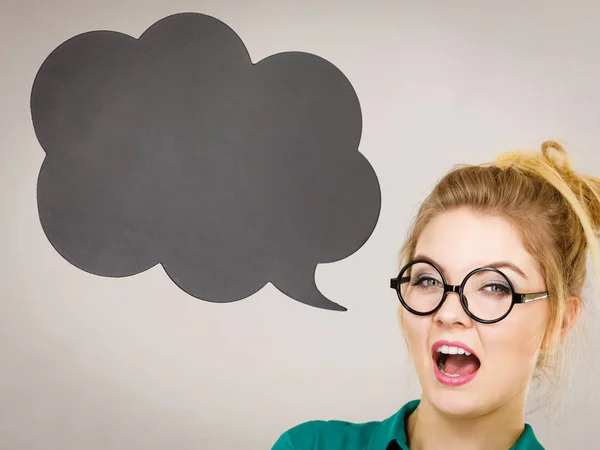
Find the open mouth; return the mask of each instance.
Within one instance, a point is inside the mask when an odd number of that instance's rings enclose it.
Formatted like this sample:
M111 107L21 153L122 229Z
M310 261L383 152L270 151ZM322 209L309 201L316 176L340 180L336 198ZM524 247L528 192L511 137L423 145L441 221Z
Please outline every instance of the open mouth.
M433 354L434 362L441 373L444 377L468 379L477 372L481 365L480 361L476 355L461 346L449 345L439 345Z

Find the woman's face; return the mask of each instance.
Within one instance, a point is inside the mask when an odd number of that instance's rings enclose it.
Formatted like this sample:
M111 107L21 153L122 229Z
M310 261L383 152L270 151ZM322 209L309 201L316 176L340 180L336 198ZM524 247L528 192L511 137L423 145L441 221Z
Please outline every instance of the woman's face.
M448 293L447 299L437 312L428 316L415 316L401 307L400 312L407 343L414 361L424 396L433 407L447 415L459 417L478 417L509 403L519 407L524 401L529 383L533 374L549 315L548 299L515 305L508 316L496 324L482 324L471 319L463 310L458 293ZM442 214L429 223L420 236L416 249L417 258L425 258L437 264L442 271L448 284L460 285L466 275L474 269L502 261L511 263L523 272L506 267L499 268L511 281L516 292L523 293L543 292L547 290L539 265L523 246L517 231L510 223L499 217L474 213L468 209L462 208ZM479 368L469 381L457 384L440 374L436 351L440 341L449 341L470 349L479 361ZM460 372L452 362L446 367L455 367L454 372Z

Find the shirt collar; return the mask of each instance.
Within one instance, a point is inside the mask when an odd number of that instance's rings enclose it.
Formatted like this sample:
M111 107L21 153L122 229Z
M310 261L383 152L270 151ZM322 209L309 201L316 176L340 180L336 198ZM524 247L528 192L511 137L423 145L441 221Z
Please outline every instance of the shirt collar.
M394 449L409 450L407 444L406 427L405 422L408 416L418 407L421 401L417 399L407 403L395 414L382 422L374 434L369 446L369 450L383 450ZM392 446L395 442L396 446Z
M369 444L368 450L410 450L407 443L406 426L406 420L410 414L414 412L420 403L418 399L407 403L394 415L380 423ZM538 441L532 428L529 424L525 424L524 430L517 442L512 446L510 450L544 450Z

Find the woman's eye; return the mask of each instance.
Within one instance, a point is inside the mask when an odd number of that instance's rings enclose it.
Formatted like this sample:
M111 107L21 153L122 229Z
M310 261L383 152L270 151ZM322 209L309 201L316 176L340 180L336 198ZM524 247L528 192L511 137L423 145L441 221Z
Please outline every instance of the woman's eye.
M435 287L439 285L439 281L435 279L427 277L423 277L418 279L417 279L414 284L414 285L418 286L429 287Z
M492 293L500 293L504 294L510 292L509 288L503 285L499 284L492 284L485 286L484 289Z

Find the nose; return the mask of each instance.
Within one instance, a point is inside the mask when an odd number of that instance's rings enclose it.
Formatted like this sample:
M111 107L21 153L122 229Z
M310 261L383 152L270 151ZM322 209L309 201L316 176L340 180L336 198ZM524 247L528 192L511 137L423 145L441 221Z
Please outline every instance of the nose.
M472 325L472 321L463 308L457 286L455 286L451 291L447 293L444 302L435 314L434 320L438 325L445 326L457 326L468 327Z

